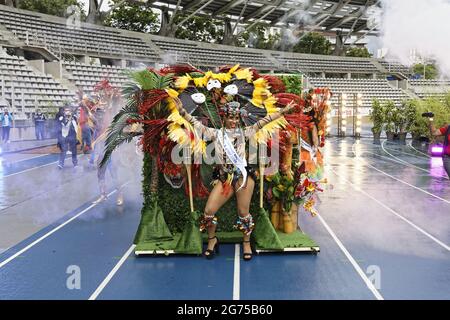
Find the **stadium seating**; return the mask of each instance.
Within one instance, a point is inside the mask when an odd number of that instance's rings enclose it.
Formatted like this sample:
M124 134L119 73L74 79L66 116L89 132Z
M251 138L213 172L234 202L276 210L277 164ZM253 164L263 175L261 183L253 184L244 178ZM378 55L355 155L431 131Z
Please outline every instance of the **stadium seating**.
M338 97L340 93L353 94L362 93L362 107L371 107L373 98L382 101L393 100L395 104L400 104L404 99L408 98L404 92L400 89L391 87L387 81L383 79L355 79L333 78L308 78L309 84L315 87L329 87L334 94L331 101L335 105L338 101Z
M124 70L122 68L115 66L95 65L91 65L85 64L78 62L63 62L63 66L67 72L66 77L74 84L78 87L82 89L84 93L90 94L93 90L95 85L100 81L106 78L110 81L111 85L121 88L119 87L127 81L127 76L123 74Z
M37 73L32 68L28 66L24 58L9 55L0 49L0 94L12 105L12 101L18 110L24 105L24 112L34 112L35 107L55 108L64 105L65 102L73 100L74 94L64 87L50 76Z
M27 11L12 9L4 6L0 6L0 23L19 38L28 44L44 46L58 55L60 46L65 51L76 54L90 54L100 56L108 56L125 57L150 61L154 61L159 58L155 51L150 48L141 38L134 36L127 36L124 31L118 29L101 27L84 23L79 27L73 27L67 24L65 19Z
M371 61L371 59L365 58L355 58L317 55L278 53L273 52L272 54L283 66L287 70L300 70L306 73L319 73L323 72L332 73L353 73L368 74L379 73L379 71Z
M397 104L407 97L403 90L391 87L383 77L390 73L397 72L409 75L411 70L398 62L367 58L355 58L293 53L236 47L163 37L82 23L76 29L67 24L65 19L8 7L0 5L0 25L26 43L38 46L44 46L58 56L59 48L71 58L82 55L94 57L142 61L147 64L160 63L166 64L187 62L199 67L211 68L219 65L239 63L243 66L252 66L261 70L301 72L309 77L309 85L319 87L326 86L331 88L334 92L359 93L363 94L363 106L370 107L373 97L382 100L392 99ZM7 57L2 53L1 71L5 77L5 88L7 97L11 98L11 83L15 81L16 105L21 105L21 98L16 95L22 89L25 93L25 105L33 106L36 97L41 104L60 105L75 93L67 90L51 77L37 74L29 68L23 58ZM63 62L63 77L88 94L92 92L94 85L104 78L108 78L113 85L120 86L127 80L121 68L113 66L90 65L79 62ZM422 98L430 94L430 90L425 89L439 84L429 82L425 83L411 81L410 89ZM351 78L318 78L318 76L335 77L352 74ZM0 44L8 42L0 29ZM332 101L336 102L337 94ZM355 79L361 76L365 79ZM440 92L446 91L441 88Z
M206 45L191 41L182 41L175 39L159 37L152 37L152 42L156 44L164 53L162 59L164 62L173 63L187 62L197 66L205 66L209 67L227 64L239 64L243 66L252 66L263 70L272 69L276 69L276 67L269 58L259 51L228 46L216 45Z
M449 92L450 92L450 80L426 80L421 79L421 80L409 80L410 87L415 93L417 95L421 98L434 97L440 98Z
M411 69L406 66L402 65L400 62L394 61L387 61L382 59L378 59L380 60L376 60L390 73L397 73L397 72L401 73L405 75L410 75L412 74Z

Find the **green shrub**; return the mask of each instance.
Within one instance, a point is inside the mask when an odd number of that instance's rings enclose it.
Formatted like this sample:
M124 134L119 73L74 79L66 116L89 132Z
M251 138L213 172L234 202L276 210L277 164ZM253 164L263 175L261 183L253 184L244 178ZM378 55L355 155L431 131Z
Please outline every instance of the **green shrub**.
M370 114L370 118L373 123L372 132L375 133L379 133L382 131L384 122L385 122L383 110L383 108L379 100L375 98L372 102L372 110Z

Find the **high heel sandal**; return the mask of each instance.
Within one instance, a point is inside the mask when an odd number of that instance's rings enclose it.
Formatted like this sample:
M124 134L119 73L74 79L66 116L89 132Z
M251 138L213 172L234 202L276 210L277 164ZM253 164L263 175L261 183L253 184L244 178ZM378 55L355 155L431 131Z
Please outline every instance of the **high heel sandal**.
M209 240L216 239L216 242L213 248L214 249L208 249L204 252L204 256L208 259L213 259L216 254L219 254L219 240L216 236L209 238L208 236L208 243L209 241Z
M243 243L250 243L250 247L252 251L251 253L245 253L244 251L244 247L243 250L243 259L244 261L248 261L252 259L253 255L253 246L251 245L251 241L249 240L244 240Z

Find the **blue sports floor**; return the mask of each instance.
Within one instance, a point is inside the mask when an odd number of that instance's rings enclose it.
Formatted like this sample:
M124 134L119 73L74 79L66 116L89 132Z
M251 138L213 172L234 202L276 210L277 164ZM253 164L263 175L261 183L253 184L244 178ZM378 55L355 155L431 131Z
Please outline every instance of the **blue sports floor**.
M211 261L195 256L134 256L132 242L138 224L142 201L139 176L123 174L125 201L124 207L115 206L116 192L112 187L108 200L99 204L91 204L98 195L95 173L83 168L75 170L69 166L60 172L56 167L56 155L31 156L17 161L12 155L1 156L0 183L0 240L4 251L0 254L0 299L264 299L450 299L450 182L443 169L440 158L432 158L409 145L400 146L383 141L380 146L367 139L358 140L330 138L324 150L328 183L317 207L320 215L314 218L302 213L299 218L300 227L320 244L321 251L317 254L259 254L249 262L243 261L240 245L221 245L221 254Z

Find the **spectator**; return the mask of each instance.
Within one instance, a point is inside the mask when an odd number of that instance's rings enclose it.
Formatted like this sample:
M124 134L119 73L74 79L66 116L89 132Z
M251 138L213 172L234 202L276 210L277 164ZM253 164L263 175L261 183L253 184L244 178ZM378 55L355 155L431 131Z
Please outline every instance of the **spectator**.
M4 112L5 113L0 114L0 121L2 125L2 141L8 143L10 142L10 130L12 123L13 119L12 116L6 108Z
M60 116L58 120L61 129L58 134L58 141L61 150L58 167L61 169L64 167L64 163L66 155L68 150L70 150L72 155L72 162L75 168L78 164L77 153L77 143L78 145L77 134L78 126L76 117L73 116L70 108L66 107L64 110L64 115Z
M59 119L62 116L64 116L64 107L59 107L59 111L58 112L55 116L55 133L54 137L55 137L58 139L57 146L60 150L61 148L59 141L59 135L61 131L61 125Z
M35 127L36 139L39 140L43 140L44 138L44 131L46 116L39 110L41 109L37 109L36 113L34 117Z

